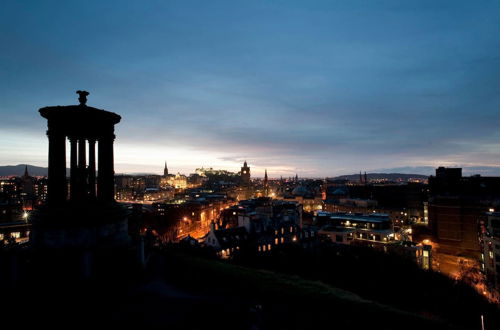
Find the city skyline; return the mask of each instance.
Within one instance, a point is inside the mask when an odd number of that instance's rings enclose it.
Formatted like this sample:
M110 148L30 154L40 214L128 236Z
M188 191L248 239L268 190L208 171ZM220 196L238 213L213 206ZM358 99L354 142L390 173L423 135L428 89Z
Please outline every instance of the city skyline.
M427 171L440 166L464 167L469 174L500 175L500 152L497 128L500 121L498 57L500 11L498 2L485 2L480 5L466 2L422 2L410 4L389 1L359 4L320 2L309 4L298 2L275 3L182 2L144 4L124 2L117 6L95 2L65 3L55 8L36 2L6 2L0 16L0 39L8 46L1 55L0 109L1 117L0 165L31 164L46 167L47 141L43 122L37 115L37 110L45 105L77 103L76 89L89 90L89 105L121 113L125 120L117 129L115 161L117 173L161 172L161 165L166 158L174 172L187 173L200 166L236 171L246 159L257 177L267 168L271 176L323 177L398 168Z
M313 0L240 1L236 0L66 1L5 0L0 7L0 142L0 288L5 324L20 327L88 327L156 329L321 329L327 326L342 329L500 329L500 55L500 1L486 0L480 3L461 0Z

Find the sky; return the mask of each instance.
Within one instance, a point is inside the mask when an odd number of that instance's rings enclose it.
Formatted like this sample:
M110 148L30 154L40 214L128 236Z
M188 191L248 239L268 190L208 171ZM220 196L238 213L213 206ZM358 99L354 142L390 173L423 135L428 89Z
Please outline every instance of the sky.
M362 172L395 171L430 174L436 166L462 166L466 172L500 176L500 1L296 1L292 0L278 1L189 1L17 1L3 0L0 4L0 165L27 164L47 166L46 121L38 115L38 109L44 106L78 104L76 90L89 90L88 105L118 113L123 118L116 128L115 171L120 173L149 172L161 173L167 160L170 172L191 173L201 166L237 171L246 159L254 176L262 176L266 167L270 177L288 176L321 177Z

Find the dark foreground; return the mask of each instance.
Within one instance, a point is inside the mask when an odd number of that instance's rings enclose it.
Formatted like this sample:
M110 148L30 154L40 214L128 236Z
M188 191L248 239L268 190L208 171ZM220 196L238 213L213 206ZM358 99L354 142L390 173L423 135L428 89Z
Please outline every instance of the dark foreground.
M108 264L109 271L93 279L69 281L59 274L53 276L30 274L29 281L22 281L2 288L2 303L3 325L11 325L24 328L30 326L56 328L126 328L135 327L143 329L316 329L325 328L348 329L368 329L373 328L396 329L480 329L480 324L476 327L465 326L434 317L420 315L361 298L356 294L316 281L297 276L235 265L215 260L188 255L176 251L160 250L151 254L146 268Z

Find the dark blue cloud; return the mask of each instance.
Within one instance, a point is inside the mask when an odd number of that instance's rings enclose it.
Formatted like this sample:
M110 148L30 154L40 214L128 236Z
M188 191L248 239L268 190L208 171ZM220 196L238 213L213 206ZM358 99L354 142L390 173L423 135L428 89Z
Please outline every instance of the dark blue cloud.
M121 113L124 121L118 127L118 142L126 152L128 146L151 146L164 149L183 148L207 154L207 162L226 162L231 169L235 162L247 157L257 168L285 166L287 171L299 171L313 175L328 175L353 170L448 164L480 168L499 164L500 82L500 3L493 1L477 3L465 1L347 1L343 3L291 1L189 1L107 2L5 1L0 11L0 42L6 46L0 53L0 129L11 135L31 135L42 156L47 146L41 140L45 126L36 111L40 106L76 103L75 89L90 89L89 104ZM10 163L12 159L29 160L25 154L13 154L11 149L0 149L0 163ZM128 158L117 153L117 160Z

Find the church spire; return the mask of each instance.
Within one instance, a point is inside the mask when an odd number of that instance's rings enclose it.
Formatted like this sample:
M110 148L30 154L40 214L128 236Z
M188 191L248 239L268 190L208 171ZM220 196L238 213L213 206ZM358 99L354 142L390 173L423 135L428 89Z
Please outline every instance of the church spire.
M29 177L28 168L26 164L25 166L24 177L27 178L25 177Z
M167 163L165 160L164 172L164 176L167 176L168 174L168 170Z
M265 197L268 197L269 193L268 177L267 170L267 169L265 169L264 184L264 193Z

